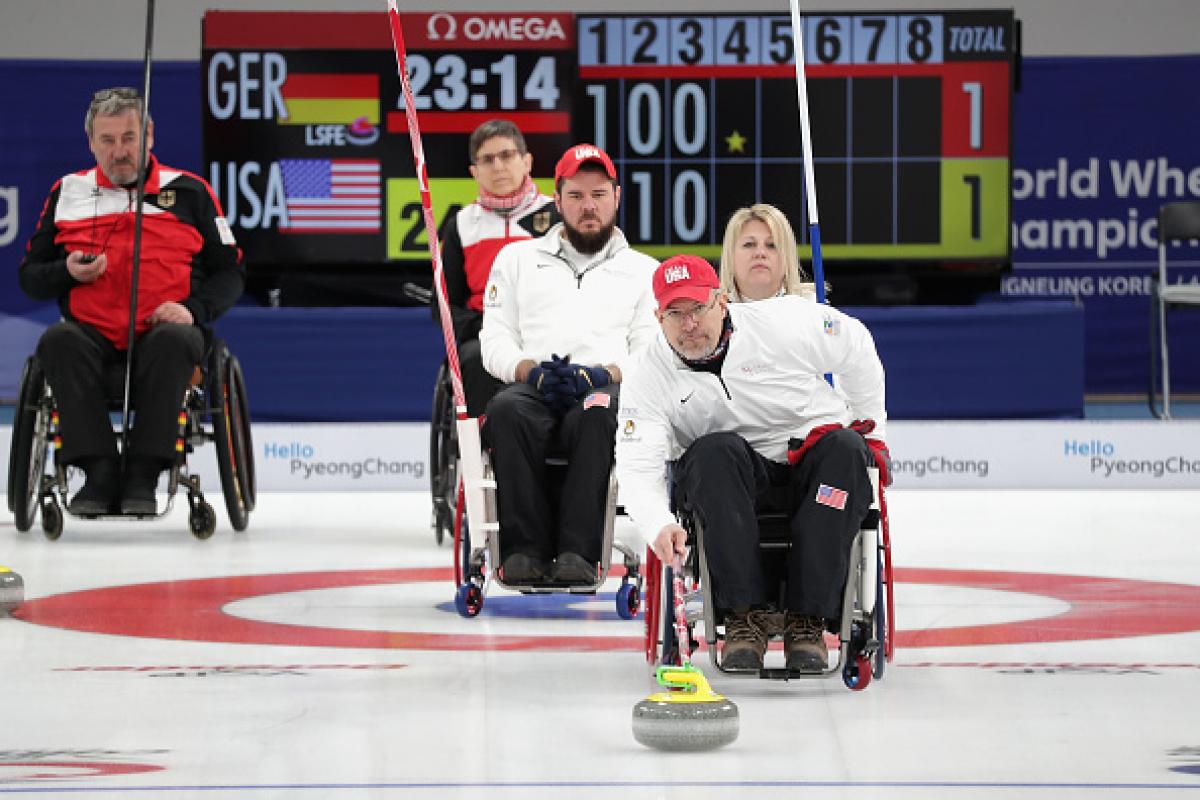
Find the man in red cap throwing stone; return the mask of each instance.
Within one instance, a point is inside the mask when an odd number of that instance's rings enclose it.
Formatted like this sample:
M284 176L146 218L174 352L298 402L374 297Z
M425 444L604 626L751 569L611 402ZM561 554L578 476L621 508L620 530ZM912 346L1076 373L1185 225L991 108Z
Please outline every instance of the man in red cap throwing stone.
M724 615L725 635L722 666L728 670L761 670L767 645L768 594L762 572L756 511L767 507L790 513L791 548L788 556L784 638L788 670L819 673L829 666L823 631L840 619L850 548L873 499L868 467L877 449L885 454L884 372L869 331L856 319L798 296L783 296L751 303L729 303L712 266L702 258L680 254L660 264L652 279L661 334L627 369L620 402L616 448L617 475L625 508L650 546L665 563L684 553L686 534L669 509L666 464L674 461L675 490L704 524L705 548L718 620ZM840 394L823 378L826 372L837 374Z
M609 475L612 466L618 390L629 355L657 338L650 278L658 262L632 249L615 223L621 195L615 167L608 155L592 144L579 144L565 151L555 169L555 202L563 220L542 236L506 245L495 258L483 299L484 315L480 338L484 367L506 385L488 404L481 436L490 448L496 475L501 557L500 577L507 585L598 585ZM557 499L547 472L547 457L565 455L567 462Z

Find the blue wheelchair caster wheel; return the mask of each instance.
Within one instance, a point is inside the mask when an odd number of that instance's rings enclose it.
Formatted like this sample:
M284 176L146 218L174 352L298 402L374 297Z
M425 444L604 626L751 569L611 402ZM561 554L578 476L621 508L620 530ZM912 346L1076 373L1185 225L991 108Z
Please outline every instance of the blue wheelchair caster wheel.
M479 614L483 603L483 595L481 589L473 583L466 583L459 586L455 596L455 607L459 614L466 618L473 618Z
M636 585L629 583L622 583L616 595L615 603L618 616L625 620L633 620L640 609L640 591Z

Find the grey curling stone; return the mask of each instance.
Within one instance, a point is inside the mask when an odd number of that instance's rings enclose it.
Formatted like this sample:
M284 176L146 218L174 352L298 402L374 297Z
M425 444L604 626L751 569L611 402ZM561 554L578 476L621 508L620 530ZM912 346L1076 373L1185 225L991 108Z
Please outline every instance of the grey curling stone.
M739 717L736 704L724 698L708 702L668 702L646 698L633 707L632 724L634 737L639 743L652 748L670 751L701 751L715 749L731 743L737 738L739 730Z
M16 609L24 601L24 583L20 575L5 567L0 567L0 612L7 613Z

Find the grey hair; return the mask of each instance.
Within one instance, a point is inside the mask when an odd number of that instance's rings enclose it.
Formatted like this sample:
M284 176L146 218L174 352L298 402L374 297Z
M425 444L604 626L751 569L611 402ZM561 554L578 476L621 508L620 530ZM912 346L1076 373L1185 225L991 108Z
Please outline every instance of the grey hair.
M468 143L469 156L471 163L475 163L478 152L484 143L491 138L502 137L510 139L522 155L528 152L526 141L521 131L516 124L506 119L491 119L479 125L470 135Z
M85 132L90 140L94 130L94 121L97 116L119 116L132 109L138 116L140 123L144 108L140 93L137 89L129 87L113 87L95 92L88 107L85 117ZM146 117L147 124L152 124L152 119L147 112Z

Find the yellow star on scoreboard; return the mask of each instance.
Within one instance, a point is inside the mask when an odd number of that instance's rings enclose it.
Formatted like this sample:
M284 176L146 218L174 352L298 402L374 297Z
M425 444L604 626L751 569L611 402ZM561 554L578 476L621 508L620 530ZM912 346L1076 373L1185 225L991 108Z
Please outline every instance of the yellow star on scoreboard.
M744 153L747 140L736 128L729 136L724 137L727 145L728 153Z

